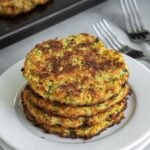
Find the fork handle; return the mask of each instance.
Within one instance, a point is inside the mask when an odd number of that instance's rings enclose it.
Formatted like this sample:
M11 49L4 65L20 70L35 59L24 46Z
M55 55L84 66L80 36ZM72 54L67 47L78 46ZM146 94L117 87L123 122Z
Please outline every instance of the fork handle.
M124 45L126 46L122 47L119 51L125 54L130 56L131 57L135 58L135 59L139 58L144 57L144 56L143 52L135 50L136 49L129 48L131 47Z
M146 43L147 41L150 45L150 35L149 33L146 37Z

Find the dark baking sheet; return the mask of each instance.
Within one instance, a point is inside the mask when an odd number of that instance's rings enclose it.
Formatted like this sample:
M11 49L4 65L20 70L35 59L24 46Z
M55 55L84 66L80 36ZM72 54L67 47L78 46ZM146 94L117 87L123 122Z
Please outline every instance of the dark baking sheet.
M58 22L63 20L86 9L91 7L95 5L104 1L105 0L51 0L48 4L44 6L40 6L33 10L32 12L25 14L20 15L14 18L6 18L0 17L0 49L2 49L2 48L18 41L28 36L45 28L55 24Z

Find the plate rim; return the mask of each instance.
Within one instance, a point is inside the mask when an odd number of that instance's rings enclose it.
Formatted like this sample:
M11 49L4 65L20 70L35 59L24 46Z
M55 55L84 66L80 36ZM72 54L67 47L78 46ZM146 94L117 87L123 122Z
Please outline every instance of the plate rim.
M134 63L134 64L138 64L138 67L143 68L149 75L150 77L150 70L142 64L136 60L135 60L128 56L124 55L125 59L127 59L126 61L128 65L129 62L127 60L128 60ZM6 75L10 73L9 72L12 70L10 69L16 68L16 67L21 65L22 63L23 65L24 60L25 59L21 60L15 64L13 65L5 71L0 75L0 82L1 84L1 80L3 77L4 79ZM148 131L146 134L136 141L133 141L135 142L131 144L124 148L132 148L137 145L144 139L146 139L149 135L150 137L150 127ZM6 141L4 137L3 138L2 134L0 130L0 138L3 140L9 145L13 148L15 149L19 149L13 144L12 145L12 141L10 142L11 141ZM95 141L91 143L86 143L88 146L88 144L93 145L92 143L96 144L98 142L96 141L95 143ZM113 135L117 134L118 133L114 133ZM82 145L80 144L79 144L80 146ZM130 67L129 64L128 66ZM49 143L51 143L50 141ZM106 138L107 140L107 137Z

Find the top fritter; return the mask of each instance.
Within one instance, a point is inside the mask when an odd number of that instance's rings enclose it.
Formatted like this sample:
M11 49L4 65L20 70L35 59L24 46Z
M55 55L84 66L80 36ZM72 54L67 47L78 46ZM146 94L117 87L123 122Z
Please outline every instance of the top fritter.
M119 93L123 85L127 82L129 74L128 69L124 60L123 56L119 52L109 49L104 46L103 42L99 40L95 37L85 33L81 33L83 34L73 35L63 39L59 39L49 40L35 46L27 56L26 59L23 71L24 76L28 81L30 85L33 90L44 98L54 102L57 102L72 105L92 105L103 102Z
M28 12L30 11L38 5L42 5L48 2L50 0L0 0L0 15L5 16L15 16L23 13Z

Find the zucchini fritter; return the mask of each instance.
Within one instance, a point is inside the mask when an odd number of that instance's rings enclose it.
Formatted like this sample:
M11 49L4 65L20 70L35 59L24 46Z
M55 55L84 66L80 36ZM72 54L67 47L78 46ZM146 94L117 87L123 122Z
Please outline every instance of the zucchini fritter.
M125 87L123 87L118 95L110 99L103 103L98 104L93 106L79 106L62 105L57 103L53 103L48 100L43 99L42 97L37 94L28 86L26 86L22 93L22 99L26 100L27 99L29 100L30 98L30 101L34 106L38 108L44 112L48 114L53 114L65 117L74 118L80 117L81 116L85 116L89 117L97 114L97 113L106 111L108 109L118 103L124 99L126 98L130 91L130 87L129 89L128 85L125 85Z
M49 40L35 46L27 56L24 66L23 73L24 77L29 81L30 86L34 91L45 99L47 99L52 102L56 101L62 104L75 105L81 105L79 106L88 105L92 105L103 102L109 99L120 92L122 85L127 81L129 74L127 66L121 53L117 51L111 50L105 47L102 41L99 40L95 37L85 33L81 33L83 34L73 35L63 39L59 39Z
M48 2L50 0L0 0L0 15L5 16L14 16L24 13L31 11L33 9L38 5L42 5Z
M105 112L101 113L98 113L98 114L91 117L79 117L75 119L63 117L52 115L54 114L47 114L43 112L35 107L34 107L30 101L30 99L26 99L23 97L22 96L23 102L23 106L26 113L26 111L40 124L45 124L49 126L52 126L59 125L66 128L77 128L81 126L86 126L84 125L92 126L101 122L107 118L109 118L109 116L113 116L124 110L126 107L125 100L122 101L124 102L121 102L110 108Z
M45 124L41 124L39 123L27 112L26 114L28 119L33 122L33 124L41 128L47 133L51 133L56 134L62 137L79 138L85 139L89 139L101 133L101 132L109 127L114 125L120 123L120 121L124 118L124 114L123 112L119 114L116 116L109 116L111 117L106 119L102 122L100 122L100 123L93 126L87 127L89 126L83 127L85 126L78 128L75 129L71 128L73 129L69 129L59 126L49 126Z

